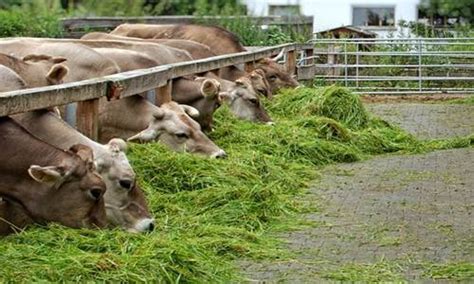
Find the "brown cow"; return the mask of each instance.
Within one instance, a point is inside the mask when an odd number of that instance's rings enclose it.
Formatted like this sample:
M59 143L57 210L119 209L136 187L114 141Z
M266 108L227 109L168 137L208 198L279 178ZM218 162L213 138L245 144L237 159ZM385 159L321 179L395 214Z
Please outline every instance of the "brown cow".
M196 81L185 78L180 78L173 80L172 97L176 102L192 106L198 109L199 115L195 118L200 124L204 131L209 131L212 127L212 117L214 112L219 106L221 101L217 95L219 91L219 87L213 85L216 80L204 80ZM252 85L253 80L258 78L263 79L257 70L233 82L221 79L211 72L208 73L212 78L221 80L224 84L223 95L227 98L223 101L230 104L231 110L237 117L253 121L262 122L272 122L262 105L260 104L259 99ZM95 50L111 59L115 61L120 68L124 71L129 71L135 69L150 68L162 62L154 61L146 55L137 53L133 51L110 48L96 48Z
M85 35L80 38L86 40L103 40L126 41L144 42L160 44L184 50L188 52L193 59L201 59L216 56L216 55L208 46L195 41L178 39L146 39L134 37L130 37L122 36L99 32L93 32Z
M200 113L191 106L184 105L180 105L174 102L167 102L158 107L150 103L143 97L137 95L114 101L108 102L106 108L102 103L99 117L100 121L100 140L104 141L114 137L120 137L133 142L145 142L160 141L176 151L185 151L209 156L215 158L221 158L226 156L226 153L212 142L202 131L198 123L194 121L191 117L197 117Z
M189 61L193 59L187 51L183 50L160 44L144 42L121 41L113 40L90 40L68 39L55 39L33 38L23 38L34 42L59 43L69 43L80 44L92 48L117 48L129 50L145 54L162 64L169 64L179 62Z
M242 77L234 81L224 80L210 72L204 76L217 80L220 84L221 90L220 97L223 102L229 105L231 112L238 117L242 119L270 124L274 124L261 102L259 97L253 88L252 81L246 77Z
M97 32L93 32L83 36L82 39L93 40L113 40L126 41L145 42L161 44L188 51L194 60L218 56L208 46L191 40L173 39L163 39L145 38L147 39L133 37L129 37ZM229 66L221 69L220 73L213 71L212 72L220 75L221 78L229 80L235 80L242 77L251 77L254 89L266 97L271 98L272 96L271 90L268 82L265 77L265 73L261 69L257 69L249 74L239 69L235 66ZM254 75L258 73L258 76Z
M2 209L6 206L21 206L28 222L31 220L38 223L57 222L69 227L78 228L83 227L106 226L106 218L103 197L106 190L105 184L94 168L92 151L89 147L82 145L75 145L66 151L54 147L34 137L18 124L8 117L0 117L0 160L4 162L0 164L0 179L2 183L0 190L0 196L2 196ZM5 205L5 200L14 202ZM24 223L18 225L23 226Z
M212 51L218 55L234 53L246 51L235 34L220 27L213 26L193 25L161 25L139 24L121 24L110 34L125 36L143 38L166 38L181 39L192 40L209 46ZM265 76L271 87L272 93L276 93L279 89L287 87L296 87L300 84L284 70L284 68L271 59L264 59L257 62L255 68L260 68L265 72ZM219 74L224 78L231 80L235 80L242 76L240 72L234 69L228 74Z
M63 79L64 82L73 82L114 74L120 72L120 68L111 60L105 57L87 46L75 43L65 41L51 42L44 40L32 38L20 38L16 39L0 40L0 52L20 58L33 54L46 54L55 57L62 57L68 60L62 63L71 71Z
M98 172L102 177L107 187L104 199L107 216L110 225L115 226L119 226L129 231L138 232L149 231L154 228L154 221L151 217L143 192L136 183L135 178L135 174L125 154L126 146L125 140L117 139L112 139L105 145L96 142L83 135L68 125L61 119L51 112L44 110L40 110L22 114L14 115L13 118L28 131L36 137L53 145L59 148L66 149L75 144L80 143L89 146L93 151L95 159L94 161Z
M140 188L136 185L135 178L135 174L129 163L124 151L126 147L126 143L120 139L112 139L107 145L103 145L91 140L75 130L58 117L50 112L45 110L37 111L14 115L14 119L36 137L53 145L62 149L66 149L77 143L81 143L92 148L95 156L95 164L99 173L100 173L104 180L108 189L104 198L109 225L120 226L130 231L134 231L138 232L151 230L154 226L154 222L150 215L144 195ZM9 76L3 79L18 83L8 89L4 87L1 91L8 91L25 88L26 83L23 83L21 78L15 72L8 72ZM13 206L10 208L18 208Z

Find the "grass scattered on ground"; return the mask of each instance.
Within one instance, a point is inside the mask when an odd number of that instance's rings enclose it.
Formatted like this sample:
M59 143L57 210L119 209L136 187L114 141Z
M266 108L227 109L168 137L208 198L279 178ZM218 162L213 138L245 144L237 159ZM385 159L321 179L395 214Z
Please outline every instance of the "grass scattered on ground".
M0 280L17 281L114 281L129 282L142 281L165 282L225 282L239 280L238 275L232 265L232 260L239 258L262 259L283 258L287 252L280 250L274 237L268 234L268 230L282 230L301 225L294 221L297 213L318 209L307 203L302 197L311 180L317 177L316 167L333 163L358 161L372 155L395 152L417 153L433 149L472 145L474 139L442 140L425 144L404 131L368 114L358 97L338 87L316 89L285 90L271 102L265 102L277 125L271 126L240 121L232 117L228 109L222 108L216 115L216 130L210 137L230 155L226 160L214 160L183 153L174 153L159 144L133 145L129 156L142 184L157 222L156 230L152 233L139 235L125 233L119 230L73 230L54 225L46 227L35 226L20 234L6 237L0 241ZM377 264L370 266L357 266L331 275L331 279L351 279L351 269L370 271L362 280L396 280L398 268Z
M394 262L389 262L382 261L372 264L361 264L357 263L349 264L345 265L340 268L324 273L321 277L328 279L337 281L350 282L363 282L367 283L382 282L403 282L404 280L402 273L403 273L403 268Z

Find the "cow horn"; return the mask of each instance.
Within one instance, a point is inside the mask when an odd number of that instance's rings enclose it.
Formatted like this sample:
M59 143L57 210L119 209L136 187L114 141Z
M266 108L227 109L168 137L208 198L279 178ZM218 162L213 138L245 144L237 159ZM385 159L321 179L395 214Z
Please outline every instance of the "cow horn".
M137 143L144 143L153 141L158 137L160 133L157 131L150 128L148 128L133 136L128 138L127 141Z
M283 48L279 54L273 58L272 59L271 57L272 61L277 62L284 57L285 52L285 48Z
M182 107L182 108L190 117L195 118L199 117L199 111L195 108L191 106L182 104L179 105Z

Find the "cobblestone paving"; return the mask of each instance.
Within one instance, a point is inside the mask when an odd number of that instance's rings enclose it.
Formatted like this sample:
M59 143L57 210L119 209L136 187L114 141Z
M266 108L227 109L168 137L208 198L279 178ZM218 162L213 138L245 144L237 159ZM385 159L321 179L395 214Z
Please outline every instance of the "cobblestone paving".
M474 133L474 105L440 104L404 103L387 103L383 104L366 104L367 109L376 115L382 117L389 122L394 123L413 134L422 139L428 139L445 138L470 135Z
M326 167L322 172L322 179L313 186L305 199L320 205L322 211L305 216L316 224L308 229L281 235L288 247L297 256L291 261L240 262L244 276L251 281L302 283L314 282L325 278L328 273L352 264L365 264L390 263L401 266L395 269L403 280L426 279L421 263L448 263L463 262L474 263L474 148L465 148L408 156L381 156L364 162ZM403 104L392 120L418 134L420 129L415 123L405 121L410 117L422 125L428 125L435 130L421 133L427 137L445 137L449 132L441 130L449 126L449 122L443 124L445 120L433 120L431 116L443 115L437 105L426 105ZM383 105L369 107L384 118L390 118L392 114L386 112L396 107ZM469 122L466 118L466 129L471 128L470 132L461 127L448 135L474 132L474 111ZM449 105L446 115L455 110Z

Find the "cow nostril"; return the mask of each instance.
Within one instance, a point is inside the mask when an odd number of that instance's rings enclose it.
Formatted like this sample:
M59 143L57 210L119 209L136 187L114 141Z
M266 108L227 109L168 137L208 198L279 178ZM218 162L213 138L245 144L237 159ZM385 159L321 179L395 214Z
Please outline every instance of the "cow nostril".
M133 181L126 179L121 180L119 182L120 186L126 189L130 189L133 183Z
M227 158L227 155L225 151L221 150L219 150L219 151L213 154L212 157L215 158L219 159L226 158Z
M154 223L152 222L151 222L148 227L147 230L149 232L150 232L154 231L155 227Z

